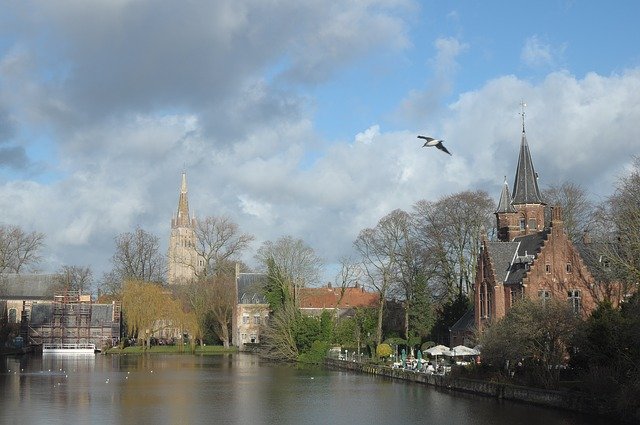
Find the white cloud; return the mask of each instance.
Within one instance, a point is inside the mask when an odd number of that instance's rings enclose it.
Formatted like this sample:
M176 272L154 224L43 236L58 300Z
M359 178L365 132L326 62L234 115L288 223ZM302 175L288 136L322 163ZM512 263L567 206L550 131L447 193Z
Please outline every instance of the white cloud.
M537 34L525 39L525 43L521 52L521 59L527 66L535 68L544 67L555 68L561 62L563 54L566 49L566 45L562 45L558 47L554 47L550 43L546 43L539 38Z

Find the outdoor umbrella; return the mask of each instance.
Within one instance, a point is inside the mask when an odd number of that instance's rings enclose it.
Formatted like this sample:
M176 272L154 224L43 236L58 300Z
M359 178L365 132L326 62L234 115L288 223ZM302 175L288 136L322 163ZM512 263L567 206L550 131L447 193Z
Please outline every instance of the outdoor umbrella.
M444 354L444 353L449 351L449 347L447 347L443 345L438 345L425 350L425 354L426 353L432 356L435 356L436 366L437 364L437 356L445 355Z
M421 370L422 368L422 354L421 350L418 350L417 353L417 366L418 370Z
M402 362L402 364L403 370L406 366L406 358L407 358L405 349L403 347L401 354Z
M455 347L454 347L450 350L446 352L442 353L447 356L455 357L474 356L479 355L479 351L476 350L472 348L467 347L463 345L459 345Z

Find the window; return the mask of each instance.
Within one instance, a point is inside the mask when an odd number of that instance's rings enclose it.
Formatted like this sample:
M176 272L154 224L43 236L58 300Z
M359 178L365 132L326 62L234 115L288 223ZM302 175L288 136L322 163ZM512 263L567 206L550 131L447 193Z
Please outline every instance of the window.
M548 274L552 273L551 272L551 265L550 263L546 263L545 266L545 272Z
M11 323L17 323L17 310L14 308L10 308L9 311L8 322Z
M572 273L572 264L569 262L567 262L566 265L566 273Z
M581 309L581 295L579 290L571 290L567 292L569 304L575 314L579 314Z
M519 224L520 230L523 231L525 230L526 226L525 224L526 222L524 218L521 218Z
M545 305L549 302L551 298L551 294L550 291L546 290L540 290L539 292L538 290L538 295L541 302Z
M254 324L260 324L261 320L260 316L259 315L255 315L254 318Z
M519 289L521 288L511 288L510 291L510 301L512 306L520 299L522 298L522 291Z
M249 316L247 315L243 315L242 319L242 323L244 324L248 324L249 322Z
M241 339L243 343L246 342L247 338L247 334L242 334L241 337Z
M480 317L483 318L487 317L486 312L485 302L485 298L484 289L487 287L484 285L482 285L481 290L479 295L480 299Z
M537 227L537 223L536 219L530 219L529 222L529 229L536 229Z
M251 336L250 342L252 343L256 343L257 341L257 335L253 334Z

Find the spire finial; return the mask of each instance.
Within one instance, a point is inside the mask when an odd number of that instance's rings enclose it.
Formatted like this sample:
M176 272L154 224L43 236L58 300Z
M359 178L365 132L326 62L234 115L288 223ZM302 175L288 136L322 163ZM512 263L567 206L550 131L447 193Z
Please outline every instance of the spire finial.
M527 106L525 102L522 99L520 103L521 109L521 110L520 114L522 118L522 132L525 133L525 107Z

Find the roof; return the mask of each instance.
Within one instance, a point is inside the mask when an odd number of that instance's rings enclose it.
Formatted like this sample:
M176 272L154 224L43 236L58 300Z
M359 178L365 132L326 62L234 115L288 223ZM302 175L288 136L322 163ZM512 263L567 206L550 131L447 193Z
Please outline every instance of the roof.
M23 299L27 300L40 299L53 299L53 295L56 276L55 274L0 274L0 296L4 299Z
M517 167L516 171L512 201L514 205L525 204L544 204L541 197L537 182L537 173L535 172L528 145L525 132L523 131Z
M540 251L548 235L548 230L516 238L511 242L486 242L486 248L493 264L496 281L506 284L517 284L521 283L527 271L527 264L531 263Z
M303 288L299 289L299 304L300 308L315 308L319 309L340 308L371 307L378 307L379 297L378 293L365 291L363 287L357 286L344 288L344 294L341 294L343 289L338 287L334 288L329 285L318 288Z
M472 330L475 326L475 309L471 308L449 329L452 331L467 331Z
M260 273L239 273L237 276L237 298L239 304L268 304L265 295L265 289L268 278L266 274Z
M512 262L517 252L519 244L518 242L486 242L486 247L493 264L497 282L505 282L510 271Z
M505 179L501 193L500 198L496 212L497 213L515 213L516 211L512 204L512 200L509 192L508 185Z

